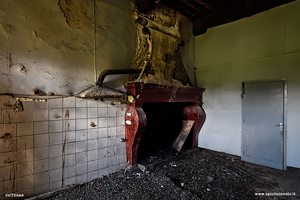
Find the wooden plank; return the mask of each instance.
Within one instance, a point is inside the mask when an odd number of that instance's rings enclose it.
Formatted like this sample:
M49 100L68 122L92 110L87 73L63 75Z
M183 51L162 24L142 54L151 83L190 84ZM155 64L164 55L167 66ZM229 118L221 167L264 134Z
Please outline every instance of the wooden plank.
M195 122L195 121L190 120L186 120L182 129L180 133L175 141L172 145L172 147L178 151L179 152L183 146L187 137L191 130Z

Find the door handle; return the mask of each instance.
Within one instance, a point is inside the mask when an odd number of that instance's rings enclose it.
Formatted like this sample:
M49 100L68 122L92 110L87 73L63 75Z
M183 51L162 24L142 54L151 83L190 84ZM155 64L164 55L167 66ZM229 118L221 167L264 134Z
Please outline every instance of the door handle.
M281 123L278 125L274 125L277 127L282 127L284 125Z
M276 127L280 127L280 130L282 133L283 129L283 123L278 124L280 125L275 125Z

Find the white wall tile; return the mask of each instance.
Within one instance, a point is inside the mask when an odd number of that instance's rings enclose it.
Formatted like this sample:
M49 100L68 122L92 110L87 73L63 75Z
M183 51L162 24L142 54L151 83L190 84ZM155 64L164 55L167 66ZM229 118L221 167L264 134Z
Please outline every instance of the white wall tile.
M67 132L66 133L67 142L69 142L67 143L74 142L76 141L76 138L75 131L69 131Z
M98 126L99 128L103 127L107 127L107 118L98 118Z
M58 120L60 121L50 121L50 127L49 131L50 133L59 132L63 131L62 127L63 123L62 125L62 120Z
M63 133L61 132L57 133L52 133L48 134L50 135L50 145L59 144L63 143Z
M0 123L5 123L10 124L16 122L17 122L16 117L15 118L16 114L13 109L8 109L8 108L4 110L1 110L1 116L0 120L1 119Z
M121 125L125 126L125 117L123 116L115 118L117 119L116 125L119 126L123 126Z
M98 138L98 149L106 148L108 145L107 143L108 139L109 138Z
M75 161L76 155L74 154L68 154L70 155L65 155L65 166L68 166L75 165Z
M33 120L34 122L39 121L43 121L48 120L48 109L37 109L33 110Z
M62 178L62 169L61 168L59 169L51 170L50 173L50 183L56 181L63 179Z
M76 183L76 177L69 177L71 178L66 178L64 181L64 185L63 186L65 187L73 184Z
M76 100L76 105L77 109L79 107L87 107L87 100L85 99L78 98L74 99Z
M17 136L19 136L32 135L33 133L33 122L28 122L30 123L17 123Z
M17 146L18 150L26 149L30 148L29 149L33 148L33 135L29 136L25 136L17 137Z
M107 158L108 152L108 148L100 148L102 149L98 149L98 155L99 159Z
M33 161L33 149L28 149L24 150L17 150L17 160L16 160L18 163L31 162Z
M16 170L16 165L10 165L8 166L2 167L1 170L1 181L9 180L14 176L13 172L14 174L14 170Z
M64 174L64 179L68 178L73 177L76 175L76 169L75 165L71 166L68 166L64 168L63 173L64 173L63 176Z
M62 168L63 161L61 156L57 157L54 157L49 159L50 163L50 170L59 169L57 168Z
M76 115L76 119L87 118L88 116L87 108L80 108L76 107L76 112L75 110Z
M107 127L111 127L116 126L116 117L108 117L107 120Z
M73 166L69 166L64 168L63 173L64 179L72 177L75 177L76 173L76 168L74 164Z
M95 108L88 108L88 118L97 118L98 114L97 107Z
M14 115L14 121L17 122L33 122L33 111L31 110L26 110L24 107L24 111L20 112L16 112Z
M62 181L60 180L58 181L51 182L49 185L50 189L50 191L51 191L60 189L62 186Z
M38 147L45 146L49 145L49 135L47 134L41 134L37 135L34 135L34 147Z
M68 120L63 120L62 124L63 122L63 131L72 131L76 130L76 121L74 120L70 120L66 119Z
M98 178L98 171L96 170L97 171L88 172L88 180L89 182L97 178Z
M108 168L104 168L99 170L98 171L98 176L99 178L104 176L108 174Z
M88 139L93 139L98 138L98 129L89 129L88 132Z
M78 141L80 142L76 142L76 154L78 152L82 152L87 151L88 148L87 141Z
M107 133L108 137L116 137L116 127L108 127L107 131L108 129L108 135Z
M102 158L98 160L98 165L99 169L104 169L108 167L107 160L107 158Z
M90 172L98 170L98 160L96 160L88 162L88 172Z
M17 165L17 176L15 177L19 177L33 174L33 162L29 162L25 163L22 163Z
M34 188L35 190L35 194L34 195L36 196L41 194L45 194L45 193L49 192L49 184L44 184L46 185L39 185Z
M9 152L1 153L0 156L1 154L0 159L0 163L2 163L1 167L7 166L12 164L6 161L11 161L15 162L16 160L16 151L11 151Z
M34 122L34 134L48 133L48 121L44 121L42 122Z
M58 98L56 99L50 99L48 100L48 104L49 108L62 108L63 104L63 99L62 98Z
M98 107L100 107L103 108L101 107L107 108L107 103L108 105L106 98L104 98L104 101L100 101L102 100L98 101Z
M75 161L76 165L80 163L83 163L88 161L88 153L89 152L86 151L82 152L76 153L75 159L76 157L76 163Z
M17 146L17 137L8 137L8 138L4 140L0 140L0 153L3 152L12 151L16 150ZM4 133L0 134L2 135L6 134Z
M83 163L81 163L76 165L76 174L79 175L86 173L87 173L87 162Z
M87 181L87 173L86 173L84 174L83 174L76 176L76 183L78 184L82 183L86 183Z
M59 120L63 119L64 115L63 117L63 109L61 108L57 108L53 109L50 109L49 112L50 112L49 116L50 118L48 119L53 120Z
M115 156L116 152L115 154L115 150L114 146L108 146L107 153L107 157L111 157Z
M125 137L125 126L117 126L116 128L116 132L117 136Z
M87 106L90 108L97 108L98 106L98 100L88 99L87 102Z
M76 143L74 142L72 143L66 143L65 146L65 154L74 154L76 151Z
M97 109L98 115L98 117L107 117L107 113L108 111L107 107L101 107Z
M88 140L88 150L90 150L88 151L93 150L98 148L98 139L96 138L97 139Z
M48 158L46 159L35 161L34 162L34 173L45 172L49 170L49 160Z
M62 154L62 144L57 145L49 146L49 156L50 158L53 157L61 156Z
M34 175L35 182L34 186L35 184L35 187L49 183L50 179L50 175L49 170L48 172L44 172L38 173Z
M95 150L88 151L88 161L91 161L99 159L98 158L98 150L97 149Z
M45 147L34 148L34 160L38 160L45 159L49 157L49 146L45 146Z
M88 128L87 124L88 122L88 120L86 119L76 119L76 130L83 130Z
M107 116L110 117L116 117L117 114L116 107L109 107L107 112Z
M119 104L119 106L117 108L117 116L120 117L124 117L125 119L126 108L127 110L127 105L125 104Z
M67 108L71 107L75 107L75 97L66 97L68 98L63 98L63 107L69 107Z
M98 138L104 138L102 137L106 138L107 137L107 133L108 131L106 127L104 128L99 128L98 131Z
M88 131L86 130L77 130L79 131L75 131L76 137L76 141L80 141L87 140L88 136Z
M31 188L34 188L34 176L32 175L27 176L21 177L17 179L18 183L18 191L20 191Z

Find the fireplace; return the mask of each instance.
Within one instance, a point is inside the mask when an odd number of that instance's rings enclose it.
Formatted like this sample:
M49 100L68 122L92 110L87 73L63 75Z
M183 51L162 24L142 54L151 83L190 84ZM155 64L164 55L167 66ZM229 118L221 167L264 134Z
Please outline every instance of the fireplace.
M202 107L202 95L205 89L203 88L188 87L184 86L174 86L160 85L151 83L133 82L129 82L124 85L128 94L134 97L127 105L127 109L125 115L126 145L127 153L127 161L129 166L134 166L142 159L153 154L158 151L171 145L179 134L185 120L191 120L195 121L194 125L187 139L183 148L193 147L197 147L198 134L205 120L205 113Z

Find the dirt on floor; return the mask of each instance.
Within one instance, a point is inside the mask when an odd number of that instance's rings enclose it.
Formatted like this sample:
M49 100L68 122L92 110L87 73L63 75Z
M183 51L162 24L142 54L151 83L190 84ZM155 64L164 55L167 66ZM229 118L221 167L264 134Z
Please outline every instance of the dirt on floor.
M187 200L198 199L272 199L300 199L300 169L289 169L284 171L242 162L239 157L207 150L199 149L192 154L187 156L183 159L170 161L163 164L153 170L144 172L138 169L123 170L75 187L71 190L66 190L48 199L105 199L118 200L125 199L132 200L177 199Z

